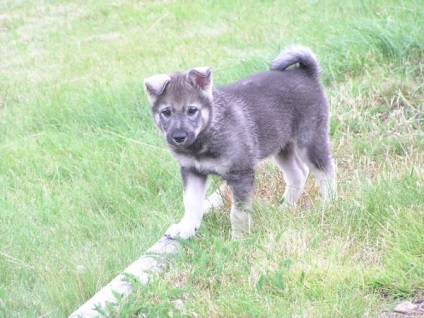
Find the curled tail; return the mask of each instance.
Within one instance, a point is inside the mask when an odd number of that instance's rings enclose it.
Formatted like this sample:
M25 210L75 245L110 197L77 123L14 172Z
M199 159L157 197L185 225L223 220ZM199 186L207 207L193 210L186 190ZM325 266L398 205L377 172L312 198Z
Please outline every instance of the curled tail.
M274 60L271 64L270 70L275 71L283 71L292 65L299 63L300 67L306 71L310 75L314 77L319 77L319 67L318 60L310 49L304 46L297 45L293 45L283 49L280 53Z

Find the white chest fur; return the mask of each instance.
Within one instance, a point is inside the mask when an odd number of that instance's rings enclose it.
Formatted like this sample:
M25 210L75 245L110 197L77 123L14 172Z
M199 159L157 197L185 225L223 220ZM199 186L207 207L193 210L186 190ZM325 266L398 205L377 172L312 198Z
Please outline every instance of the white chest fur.
M193 157L179 154L175 154L176 158L181 166L189 168L194 168L200 172L209 174L210 173L214 174L223 175L228 171L229 166L228 162L220 158L207 158L197 159Z

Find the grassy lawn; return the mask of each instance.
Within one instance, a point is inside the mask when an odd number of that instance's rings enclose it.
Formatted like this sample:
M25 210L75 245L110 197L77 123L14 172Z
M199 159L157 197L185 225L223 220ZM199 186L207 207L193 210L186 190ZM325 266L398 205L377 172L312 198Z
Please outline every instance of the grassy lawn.
M301 204L295 208L283 208L278 205L285 185L282 177L272 162L261 163L257 176L254 235L242 241L229 240L229 206L206 216L197 237L189 241L164 274L145 286L138 286L130 297L111 315L127 317L377 317L401 300L424 299L424 3L420 0L333 1L134 1L52 1L0 1L0 317L66 317L118 274L162 236L169 225L179 220L183 213L181 184L178 166L168 151L164 140L154 128L142 84L143 79L151 75L206 65L213 67L215 84L224 84L265 69L282 47L294 42L310 46L321 61L323 83L331 105L331 140L338 171L339 200L327 206L321 204L314 178L310 178Z

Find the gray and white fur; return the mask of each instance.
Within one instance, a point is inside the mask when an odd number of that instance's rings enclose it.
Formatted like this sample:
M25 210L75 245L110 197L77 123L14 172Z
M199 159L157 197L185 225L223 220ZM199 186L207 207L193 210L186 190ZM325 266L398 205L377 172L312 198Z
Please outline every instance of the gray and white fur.
M144 84L155 123L165 136L171 151L180 164L184 188L184 198L185 214L181 221L167 229L166 236L188 238L194 235L200 226L204 211L204 203L208 174L219 175L229 185L232 195L231 221L232 237L237 238L251 231L252 221L250 210L254 186L255 168L261 159L273 156L284 175L286 186L284 197L286 204L295 205L301 195L310 169L318 180L322 199L326 201L336 196L336 178L335 167L330 151L328 131L329 112L326 98L319 80L319 65L313 53L307 47L291 46L282 51L272 63L269 71L257 73L230 85L213 88L212 71L209 67L198 67L185 72L155 75L144 80Z

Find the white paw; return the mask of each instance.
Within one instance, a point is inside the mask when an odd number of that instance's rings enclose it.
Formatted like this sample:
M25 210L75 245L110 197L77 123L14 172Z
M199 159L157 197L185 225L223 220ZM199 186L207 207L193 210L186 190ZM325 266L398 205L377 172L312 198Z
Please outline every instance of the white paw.
M175 224L169 227L165 234L165 236L172 238L176 238L187 239L195 235L197 231L199 226L195 224L187 222L182 221L177 224Z

